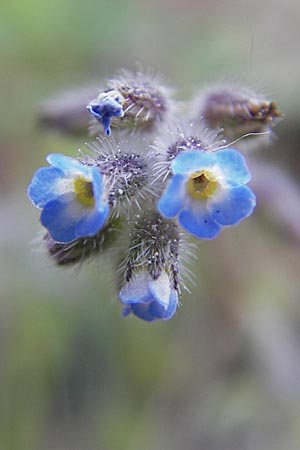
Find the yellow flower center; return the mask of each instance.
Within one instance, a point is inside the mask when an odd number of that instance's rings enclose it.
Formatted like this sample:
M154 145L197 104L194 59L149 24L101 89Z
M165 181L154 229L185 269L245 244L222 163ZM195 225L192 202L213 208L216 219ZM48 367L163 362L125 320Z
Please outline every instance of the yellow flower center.
M75 179L74 184L75 191L77 196L77 200L81 203L86 206L94 206L94 196L92 182L82 177L79 177Z
M204 200L213 195L218 186L216 179L210 172L204 171L199 171L190 175L189 179L187 182L187 192L193 199L198 200Z

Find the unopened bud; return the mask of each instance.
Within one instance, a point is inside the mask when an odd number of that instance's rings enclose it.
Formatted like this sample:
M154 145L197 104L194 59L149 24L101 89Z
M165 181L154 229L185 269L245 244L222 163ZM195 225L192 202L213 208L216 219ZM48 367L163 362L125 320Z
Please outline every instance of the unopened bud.
M115 244L119 232L122 227L122 221L118 218L110 220L108 224L99 232L95 236L76 239L75 241L66 244L57 242L51 238L50 234L48 233L43 237L49 254L55 263L60 266L70 266L84 261L102 253L113 245Z
M204 118L210 128L222 128L224 136L229 140L234 140L250 133L257 134L271 131L278 122L282 115L276 103L258 94L247 88L232 84L227 84L210 88L202 93L195 102L195 117L200 118Z
M129 247L119 269L120 276L120 288L119 299L124 304L123 315L131 313L144 320L151 321L159 319L166 320L172 317L176 310L178 302L180 275L179 271L180 267L179 260L180 235L177 225L172 221L164 219L156 211L149 211L140 216L137 216L129 235Z

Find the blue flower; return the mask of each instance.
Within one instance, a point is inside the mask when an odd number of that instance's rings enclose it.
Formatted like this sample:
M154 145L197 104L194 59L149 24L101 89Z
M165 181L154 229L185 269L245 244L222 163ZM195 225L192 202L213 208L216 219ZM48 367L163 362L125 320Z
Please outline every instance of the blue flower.
M59 154L49 154L46 159L52 167L45 167L38 170L33 177L28 189L28 195L33 204L42 210L40 218L42 225L47 228L51 236L56 242L67 243L72 241L78 238L92 236L96 234L104 225L108 216L109 211L109 207L103 196L103 181L102 176L97 168L84 165L75 159Z
M244 158L238 151L229 148L213 152L197 151L187 151L180 154L173 160L171 167L173 175L166 189L158 203L158 211L166 218L172 218L178 216L179 223L184 229L196 237L202 239L211 239L217 236L223 227L237 224L252 213L256 203L255 195L245 184L249 182L251 177L246 165Z
M110 124L112 117L123 117L124 113L122 105L124 101L123 97L116 90L111 90L106 92L101 93L96 99L90 102L87 106L88 111L103 125L103 128L106 135L110 135L111 131Z
M148 272L144 270L132 276L134 277L122 288L119 294L119 299L124 305L123 312L123 316L133 313L137 317L149 322L160 319L163 320L169 320L174 314L178 304L178 295L176 290L170 286L170 281L166 272L164 272L155 280L152 279Z

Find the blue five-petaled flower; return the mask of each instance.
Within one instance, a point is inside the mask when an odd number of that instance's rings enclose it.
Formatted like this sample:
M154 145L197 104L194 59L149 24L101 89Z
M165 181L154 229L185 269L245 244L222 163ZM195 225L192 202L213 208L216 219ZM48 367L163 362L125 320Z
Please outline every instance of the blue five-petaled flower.
M52 166L42 168L37 171L33 177L28 189L28 195L33 204L42 210L40 218L42 225L47 229L54 240L61 243L67 243L79 238L93 236L104 226L109 213L109 207L104 195L103 182L103 177L97 168L88 166L81 163L76 159L59 154L51 154L47 156L47 161Z
M124 305L123 312L123 316L133 313L137 317L149 322L156 320L169 320L174 314L178 304L178 295L176 290L170 286L169 278L166 272L162 272L160 276L156 279L154 281L146 270L142 270L133 276L130 281L126 283L119 293L119 299Z
M244 157L236 150L228 148L213 152L197 151L192 150L181 153L173 160L171 167L173 175L158 203L158 211L166 218L172 218L178 216L179 223L189 233L200 239L211 239L217 236L223 227L237 224L252 213L256 203L255 195L245 184L250 181L251 176L245 163Z

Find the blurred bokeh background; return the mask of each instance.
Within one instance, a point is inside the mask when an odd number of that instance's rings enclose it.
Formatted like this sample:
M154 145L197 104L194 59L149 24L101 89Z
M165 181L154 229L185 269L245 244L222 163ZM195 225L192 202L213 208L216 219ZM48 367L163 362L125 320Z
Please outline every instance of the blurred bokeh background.
M0 19L0 87L1 109L0 132L1 157L0 174L0 450L7 450L280 450L300 448L300 159L299 75L300 9L298 0L251 0L115 0L71 0L42 2L37 0L2 0ZM270 146L256 151L258 206L256 213L239 227L226 230L216 241L200 244L196 269L197 286L191 286L192 295L184 294L182 307L170 322L148 324L131 317L122 319L108 260L100 259L79 271L55 268L34 241L40 230L37 212L27 200L26 189L34 171L44 164L45 154L59 152L75 155L85 138L69 137L37 127L36 113L40 103L66 89L85 87L115 73L119 68L134 69L136 61L158 68L179 91L180 98L191 98L195 89L226 76L241 78L251 85L264 86L285 114L285 119L276 129L276 138Z

